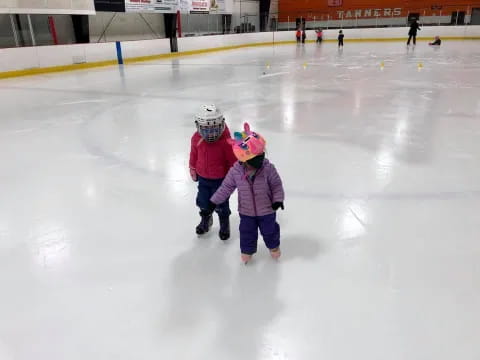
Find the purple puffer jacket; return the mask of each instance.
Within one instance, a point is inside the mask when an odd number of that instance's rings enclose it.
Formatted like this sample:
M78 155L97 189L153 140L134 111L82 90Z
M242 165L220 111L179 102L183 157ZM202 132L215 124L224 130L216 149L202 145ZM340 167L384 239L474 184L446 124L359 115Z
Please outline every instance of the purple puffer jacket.
M237 162L229 171L221 186L212 197L211 201L216 204L221 204L238 188L238 209L240 214L248 216L262 216L274 213L271 205L275 202L284 202L284 192L281 179L274 166L265 158L262 168L258 170L253 182L247 177L246 169L241 163Z

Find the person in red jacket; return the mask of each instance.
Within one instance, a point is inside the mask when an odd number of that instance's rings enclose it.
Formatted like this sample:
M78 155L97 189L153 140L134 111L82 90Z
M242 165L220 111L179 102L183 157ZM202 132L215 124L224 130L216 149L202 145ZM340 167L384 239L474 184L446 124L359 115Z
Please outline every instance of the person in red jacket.
M201 110L195 117L195 122L197 129L191 139L191 148L189 165L190 169L190 174L193 181L198 182L198 190L196 203L200 210L201 221L196 228L196 232L199 236L209 231L213 223L211 212L209 209L210 199L221 185L223 180L230 169L237 161L231 146L227 141L231 136L223 115L219 109L214 105L202 106ZM229 217L231 213L228 198L224 203L217 205L215 210L219 217L220 227L219 236L221 240L227 240L230 236L230 230Z

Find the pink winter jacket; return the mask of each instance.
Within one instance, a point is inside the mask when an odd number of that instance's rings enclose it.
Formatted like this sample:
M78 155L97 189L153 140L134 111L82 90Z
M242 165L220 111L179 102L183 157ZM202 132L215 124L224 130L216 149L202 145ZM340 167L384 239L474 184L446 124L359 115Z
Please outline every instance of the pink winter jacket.
M248 178L245 167L241 163L237 162L229 171L221 186L212 197L211 201L216 204L221 204L238 188L238 210L240 214L248 216L262 216L274 213L271 205L275 202L284 202L284 191L281 179L274 166L265 158L262 168L257 171L253 182Z

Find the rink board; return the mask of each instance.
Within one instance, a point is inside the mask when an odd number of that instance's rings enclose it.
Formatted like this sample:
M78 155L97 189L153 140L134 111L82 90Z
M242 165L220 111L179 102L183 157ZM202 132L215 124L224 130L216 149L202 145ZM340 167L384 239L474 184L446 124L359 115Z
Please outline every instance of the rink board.
M93 68L118 64L117 51L115 43L81 44L0 49L0 79L14 77ZM291 31L275 32L223 35L182 38L178 39L178 53L171 53L169 39L146 40L121 42L121 47L124 63L129 64L142 61L147 61L236 49L248 47L282 45L295 43L295 32ZM393 41L405 41L408 33L408 28L375 28L371 29L350 29L344 30L346 42ZM462 26L458 27L444 26L436 27L423 27L419 41L431 41L435 35L441 36L443 40L480 40L480 26ZM324 30L324 42L335 42L339 30ZM315 42L316 36L314 31L307 31L307 43Z

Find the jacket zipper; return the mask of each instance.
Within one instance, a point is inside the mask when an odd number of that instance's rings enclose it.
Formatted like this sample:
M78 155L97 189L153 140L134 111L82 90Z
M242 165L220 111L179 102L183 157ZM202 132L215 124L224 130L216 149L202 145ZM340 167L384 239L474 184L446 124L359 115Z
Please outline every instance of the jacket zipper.
M249 184L252 197L254 206L254 210L255 216L259 216L257 214L257 208L255 196L253 188L254 182L258 175L263 169L263 167L260 169L259 169L257 173L256 173L253 181L250 181L250 179L245 170L245 175Z
M256 201L253 188L253 182L249 181L251 180L246 180L249 182L251 193L253 199L254 209L254 213L256 217L257 215L257 210Z
M205 147L205 164L209 164L208 155L208 149L209 148ZM210 177L211 176L209 171L210 167L208 166L206 166L205 172L207 173L207 177Z

